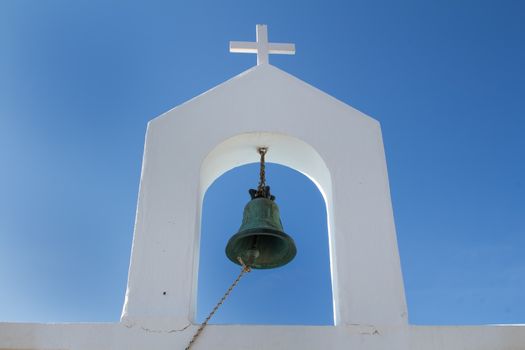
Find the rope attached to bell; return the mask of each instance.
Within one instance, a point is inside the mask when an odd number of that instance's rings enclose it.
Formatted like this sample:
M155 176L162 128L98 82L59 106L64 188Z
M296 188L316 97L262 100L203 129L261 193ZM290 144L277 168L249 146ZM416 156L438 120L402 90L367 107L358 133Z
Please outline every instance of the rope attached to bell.
M241 272L216 305L207 317L201 324L195 333L185 349L185 350L189 350L207 325L209 321L224 302L228 297L232 291L237 285L243 276L247 273L251 272L250 267L246 265L240 257L237 257L238 260L242 267Z

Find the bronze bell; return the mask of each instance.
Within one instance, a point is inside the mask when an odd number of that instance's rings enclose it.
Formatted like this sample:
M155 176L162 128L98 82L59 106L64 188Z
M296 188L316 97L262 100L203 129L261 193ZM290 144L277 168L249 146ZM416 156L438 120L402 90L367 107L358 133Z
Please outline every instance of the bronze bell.
M275 197L270 195L269 186L264 186L262 190L249 190L252 198L244 208L243 219L240 229L235 235L231 237L226 247L226 255L233 263L240 264L238 258L239 256L248 267L259 269L269 269L279 267L284 265L291 261L296 255L296 247L292 238L284 232L280 218L278 206L274 202Z

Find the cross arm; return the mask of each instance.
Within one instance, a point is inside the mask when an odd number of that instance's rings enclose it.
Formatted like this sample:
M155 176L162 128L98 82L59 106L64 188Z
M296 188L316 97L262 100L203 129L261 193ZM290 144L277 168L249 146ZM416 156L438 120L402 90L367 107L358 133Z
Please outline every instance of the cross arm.
M295 44L283 43L273 43L269 45L269 53L272 54L281 54L294 55L295 53Z
M253 42L234 41L230 41L230 46L229 48L230 52L235 53L257 53L257 43Z

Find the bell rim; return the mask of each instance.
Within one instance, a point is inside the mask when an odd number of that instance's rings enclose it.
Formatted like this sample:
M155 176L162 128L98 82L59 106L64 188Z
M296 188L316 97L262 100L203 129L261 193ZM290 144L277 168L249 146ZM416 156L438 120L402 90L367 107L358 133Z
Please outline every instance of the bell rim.
M233 256L231 253L230 244L233 240L241 238L246 235L256 233L260 233L263 235L276 237L285 240L289 241L290 245L290 249L283 259L284 263L274 265L270 265L262 267L253 265L250 265L250 268L255 269L269 269L281 267L287 264L292 261L295 257L297 253L297 249L294 241L292 237L285 232L269 228L251 228L238 232L229 239L225 251L227 258L236 264L240 265L239 261L237 261L237 256Z

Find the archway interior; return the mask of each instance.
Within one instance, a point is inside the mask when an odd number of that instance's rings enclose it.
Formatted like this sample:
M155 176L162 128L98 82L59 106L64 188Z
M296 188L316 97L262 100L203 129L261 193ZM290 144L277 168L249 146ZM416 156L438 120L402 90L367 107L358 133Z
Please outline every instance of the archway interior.
M270 186L280 209L284 230L294 238L298 251L296 258L286 266L269 270L254 270L244 278L211 321L216 324L290 324L313 325L334 325L333 304L326 208L323 196L315 184L302 174L290 168L277 164L267 163L267 182ZM250 198L248 189L257 187L259 170L257 162L234 168L216 179L205 193L202 210L196 322L202 322L239 272L240 267L227 260L224 250L228 240L240 227L243 209Z

